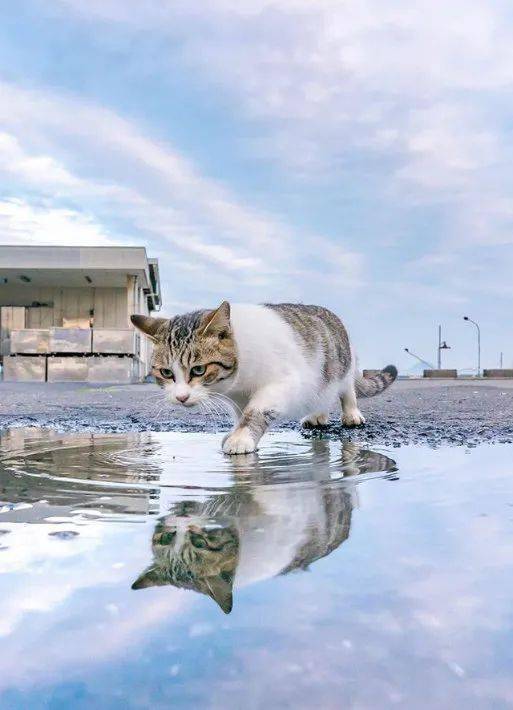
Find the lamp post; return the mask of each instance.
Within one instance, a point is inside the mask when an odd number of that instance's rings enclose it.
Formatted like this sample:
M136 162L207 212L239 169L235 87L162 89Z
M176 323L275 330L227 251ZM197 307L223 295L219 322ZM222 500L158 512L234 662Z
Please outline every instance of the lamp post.
M437 361L439 371L441 368L441 351L444 350L450 349L450 345L449 347L446 342L441 340L442 332L441 325L439 325L438 330L438 343L437 356L438 354Z
M477 332L478 359L477 362L477 376L479 377L481 373L481 343L480 328L478 324L467 316L464 316L463 319L475 325Z

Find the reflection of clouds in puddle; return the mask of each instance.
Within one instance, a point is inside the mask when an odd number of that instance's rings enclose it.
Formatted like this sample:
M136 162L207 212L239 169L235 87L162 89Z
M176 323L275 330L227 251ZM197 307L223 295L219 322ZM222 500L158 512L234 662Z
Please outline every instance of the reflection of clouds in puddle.
M180 455L176 438L163 436L160 448L160 523L114 522L91 517L73 527L69 515L66 523L0 524L0 529L15 530L1 539L9 548L9 573L0 577L0 592L6 617L14 620L0 659L1 687L27 686L39 681L57 685L77 678L97 699L103 697L105 677L120 676L125 694L144 686L150 703L171 706L180 694L171 681L179 678L198 705L212 707L243 706L251 696L256 706L294 704L299 707L351 705L385 707L399 703L408 707L484 707L513 701L513 685L509 677L512 632L510 595L513 558L510 470L505 447L481 447L466 455L463 449L438 450L406 448L394 452L401 464L401 480L390 482L372 476L380 460L358 451L345 451L321 443L316 454L309 442L300 442L301 456L297 456L298 483L291 482L281 456L276 477L270 473L270 454L249 462L226 459L222 474L196 466L187 474L190 451ZM233 573L234 611L226 618L209 599L173 587L171 579L162 587L132 593L129 585L152 564L151 538L157 533L164 548L173 541L161 535L179 528L202 535L219 528L236 530L237 562ZM73 528L81 534L70 540L51 539L48 532ZM344 476L332 482L333 459L344 463ZM346 475L357 460L362 476ZM196 454L207 449L200 440L193 442ZM180 467L165 462L172 450ZM26 551L17 568L15 548ZM187 475L194 481L192 490L182 487ZM198 667L198 659L208 659L208 671ZM152 696L150 688L158 688L163 697ZM294 573L310 565L311 574ZM218 490L209 488L216 475ZM295 449L291 438L287 456Z
M8 644L9 652L0 654L0 688L6 688L14 683L22 685L45 681L70 669L95 665L123 653L138 638L144 638L149 629L188 607L187 600L180 591L155 600L149 606L130 592L130 579L141 564L148 531L145 526L137 526L134 540L133 526L113 525L93 521L72 540L54 540L47 533L60 528L49 525L44 526L12 524L11 566L1 569L7 574L0 574L0 596L2 600L2 617L0 621L0 633L4 647Z
M8 547L0 558L0 595L2 599L2 614L0 620L0 637L13 633L21 622L32 612L50 612L80 590L103 584L115 584L121 577L112 566L105 565L100 552L107 546L111 546L119 551L120 531L105 528L102 524L91 522L79 535L70 540L55 539L48 533L61 531L61 526L48 524L41 528L35 525L11 524ZM29 584L21 584L17 581L28 575L34 580Z

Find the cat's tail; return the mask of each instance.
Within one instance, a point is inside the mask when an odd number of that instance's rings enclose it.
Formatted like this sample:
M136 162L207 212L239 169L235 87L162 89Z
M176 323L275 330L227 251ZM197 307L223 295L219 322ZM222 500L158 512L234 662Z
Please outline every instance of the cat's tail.
M389 387L396 379L398 374L397 368L393 365L389 365L380 372L374 375L365 376L360 373L356 374L355 383L356 395L362 397L370 397L379 394Z

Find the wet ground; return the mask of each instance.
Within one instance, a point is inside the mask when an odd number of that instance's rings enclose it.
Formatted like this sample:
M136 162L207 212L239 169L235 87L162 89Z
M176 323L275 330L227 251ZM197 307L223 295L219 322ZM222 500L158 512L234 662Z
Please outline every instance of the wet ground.
M513 380L437 380L398 381L381 396L359 401L368 422L364 429L352 434L343 430L334 414L327 434L338 440L341 435L376 445L393 445L417 443L437 446L442 444L473 445L484 442L513 443ZM0 383L0 430L12 426L48 426L67 432L84 431L118 432L135 431L199 431L228 430L230 423L227 417L213 421L200 413L174 410L168 406L161 390L155 385L138 385L97 387L78 384L20 384ZM297 422L282 422L278 429L297 429Z
M219 434L183 432L65 433L17 427L0 435L0 639L0 705L1 709L78 708L408 708L510 708L513 703L513 484L513 445L430 446L416 444L398 447L370 444L361 431L349 438L304 438L296 431L280 431L267 436L258 454L227 458L219 452Z

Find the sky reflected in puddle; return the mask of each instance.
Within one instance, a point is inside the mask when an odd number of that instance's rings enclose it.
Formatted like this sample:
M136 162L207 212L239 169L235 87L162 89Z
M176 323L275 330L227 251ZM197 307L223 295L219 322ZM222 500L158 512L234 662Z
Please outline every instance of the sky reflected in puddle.
M220 454L218 435L166 433L107 435L65 435L33 429L15 429L0 435L0 640L0 708L277 707L454 707L466 701L474 707L510 707L513 702L513 624L511 608L513 573L513 450L511 446L432 449L417 447L372 451L352 443L302 439L297 433L268 435L259 454L230 458Z

